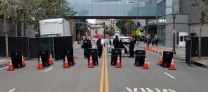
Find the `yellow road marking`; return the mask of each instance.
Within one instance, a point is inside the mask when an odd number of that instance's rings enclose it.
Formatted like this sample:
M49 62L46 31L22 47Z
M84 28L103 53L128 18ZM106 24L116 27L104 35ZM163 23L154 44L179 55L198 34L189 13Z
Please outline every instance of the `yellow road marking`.
M101 73L100 84L100 88L99 92L104 92L104 88L103 90L104 84L104 62L105 64L104 60L105 56L104 58L104 51L103 53L102 56L103 54L102 61L102 66Z
M109 92L109 83L108 79L109 81L108 76L108 69L107 56L106 48L103 48L103 52L102 56L103 54L102 60L102 64L101 75L100 84L100 88L99 92Z
M104 59L105 63L105 92L109 92L109 85L108 72L108 66L107 57L106 48L105 51L105 61Z

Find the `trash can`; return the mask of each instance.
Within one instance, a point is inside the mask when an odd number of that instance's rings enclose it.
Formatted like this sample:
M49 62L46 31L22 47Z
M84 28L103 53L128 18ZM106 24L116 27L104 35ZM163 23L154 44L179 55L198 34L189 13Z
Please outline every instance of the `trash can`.
M163 62L162 66L167 68L170 67L173 55L173 52L169 51L163 51Z
M89 50L88 61L90 60L90 55L92 55L92 60L94 65L98 65L98 50L94 48L90 48Z
M42 62L44 67L48 67L50 65L49 62L49 52L47 51L40 51L39 54L40 57L41 55Z
M133 63L137 66L143 66L144 65L145 57L146 57L145 50L136 50L135 53L135 63Z
M18 51L11 52L11 53L10 57L11 55L11 60L14 67L15 68L19 68L23 67L22 62L22 53Z
M63 62L65 61L65 56L67 56L68 64L73 65L75 64L73 56L73 52L70 50L66 50L68 51L65 51Z
M119 54L120 58L120 62L121 60L122 55L121 57L122 54L120 53L122 53L120 48L114 48L113 50L112 48L111 55L111 64L112 66L116 65L117 59Z

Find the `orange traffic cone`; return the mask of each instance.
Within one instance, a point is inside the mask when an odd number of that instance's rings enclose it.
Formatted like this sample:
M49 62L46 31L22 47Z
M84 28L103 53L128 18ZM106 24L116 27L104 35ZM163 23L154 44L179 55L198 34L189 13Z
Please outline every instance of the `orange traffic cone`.
M152 47L149 47L149 51L151 52L152 51Z
M92 56L90 54L90 59L88 63L88 68L94 68L93 59L92 61Z
M26 65L25 60L23 54L22 56L22 65L25 66Z
M41 56L39 57L38 66L38 70L42 70L43 68L43 66Z
M52 54L50 54L49 63L51 65L53 65L54 64L52 56Z
M9 64L8 71L14 71L14 68L10 57L9 60Z
M65 68L69 68L70 67L68 61L67 56L65 56L63 67Z
M173 57L172 59L169 70L175 70L174 59Z
M162 52L159 52L160 55L162 55Z
M144 64L143 69L149 69L149 63L147 62L147 58L145 56L145 60Z
M121 68L121 63L120 56L118 55L116 64L115 68Z
M163 57L164 56L160 55L160 59L158 63L160 65L164 64L163 63Z

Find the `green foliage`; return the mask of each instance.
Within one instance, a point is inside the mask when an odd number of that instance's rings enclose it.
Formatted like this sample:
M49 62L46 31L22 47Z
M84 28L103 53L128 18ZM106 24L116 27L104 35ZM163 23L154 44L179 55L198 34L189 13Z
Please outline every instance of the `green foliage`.
M121 30L121 34L126 35L132 34L131 33L132 29L131 29L133 25L137 25L136 24L133 20L129 19L119 19L121 20L117 21L116 26Z
M25 19L26 23L34 25L36 29L38 26L39 20L53 18L64 17L68 16L72 16L76 14L70 6L69 8L69 2L68 4L67 0L1 0L0 5L0 15L5 15L11 18L12 18L12 22L16 24L18 24L22 23ZM16 14L9 14L10 12L10 7L12 6L17 8L14 10L17 10Z
M115 33L115 28L111 27L109 27L109 28L105 30L105 34L107 34L109 36L113 36Z

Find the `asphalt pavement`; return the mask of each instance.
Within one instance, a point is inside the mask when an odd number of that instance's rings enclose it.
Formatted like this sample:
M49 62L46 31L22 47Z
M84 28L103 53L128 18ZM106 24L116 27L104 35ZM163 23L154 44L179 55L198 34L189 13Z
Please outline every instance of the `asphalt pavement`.
M105 50L102 58L99 58L99 65L92 68L87 68L87 61L83 55L83 51L78 45L74 49L74 53L76 65L66 69L63 68L63 64L62 60L56 61L55 60L54 65L51 66L42 70L37 70L37 59L27 60L26 63L27 64L25 68L17 69L14 71L9 71L5 68L0 70L0 92L207 92L208 90L208 70L200 67L194 66L189 66L185 63L181 61L177 60L174 61L176 69L174 72L166 68L164 68L156 64L158 62L160 55L147 51L147 60L150 64L149 69L142 69L142 67L138 67L134 66L134 58L122 57L122 68L116 68L110 65L110 53L108 53Z

